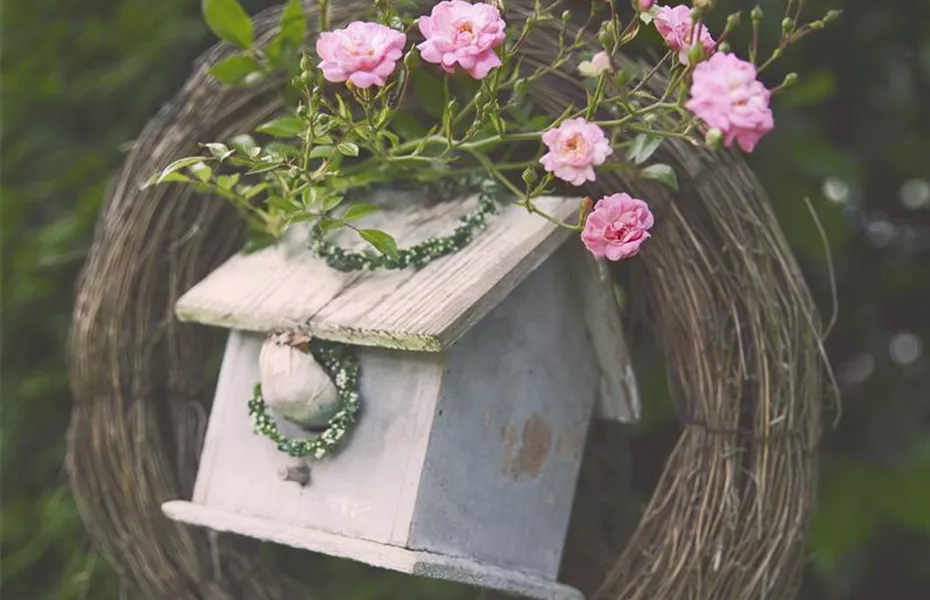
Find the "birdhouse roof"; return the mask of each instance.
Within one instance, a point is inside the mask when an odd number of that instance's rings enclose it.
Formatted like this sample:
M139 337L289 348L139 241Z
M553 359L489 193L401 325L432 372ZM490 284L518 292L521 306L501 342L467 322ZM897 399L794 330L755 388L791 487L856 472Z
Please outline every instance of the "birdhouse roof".
M235 255L182 296L176 305L176 314L182 320L242 330L263 331L298 328L319 338L361 345L421 351L439 351L451 344L480 320L565 241L571 232L510 204L489 220L487 228L462 250L432 262L421 269L343 272L333 269L310 251L306 231L292 230L281 243L250 254ZM372 214L358 226L380 228L395 236L400 247L453 231L460 217L474 209L477 198L465 201L414 206ZM567 198L544 197L533 200L539 207L559 219L568 219L577 209L577 201ZM341 245L362 244L351 231L339 232Z

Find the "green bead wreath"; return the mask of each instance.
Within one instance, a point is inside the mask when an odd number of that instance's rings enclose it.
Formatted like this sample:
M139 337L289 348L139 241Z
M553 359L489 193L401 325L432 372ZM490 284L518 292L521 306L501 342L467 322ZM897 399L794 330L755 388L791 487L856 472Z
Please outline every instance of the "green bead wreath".
M277 445L277 449L294 457L320 459L335 452L346 433L355 422L360 408L359 383L359 367L357 358L347 345L313 339L310 343L310 352L332 380L336 388L339 402L339 410L329 421L325 430L319 435L303 439L290 439L281 433L274 419L269 414L267 405L263 399L260 384L256 384L252 398L248 405L249 413L256 433L268 438Z
M506 189L497 181L481 177L472 176L453 180L443 180L434 184L436 196L447 198L477 188L479 196L477 209L472 213L461 217L458 225L451 235L430 238L408 248L399 249L396 255L390 256L368 249L360 251L349 251L327 240L318 225L311 230L311 249L331 267L344 272L360 270L393 269L403 269L409 267L421 268L433 260L459 251L471 242L476 232L485 228L487 217L497 212L497 205L506 198Z

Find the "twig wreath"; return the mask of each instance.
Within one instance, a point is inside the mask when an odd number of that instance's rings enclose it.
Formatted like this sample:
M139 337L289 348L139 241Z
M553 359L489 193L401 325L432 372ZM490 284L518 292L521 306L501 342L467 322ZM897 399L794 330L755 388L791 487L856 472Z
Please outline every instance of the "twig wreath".
M710 435L693 425L686 428L626 549L604 545L604 513L590 512L588 537L569 548L567 575L598 600L675 600L682 598L731 597L793 598L799 584L817 477L811 451L818 437L824 378L816 310L760 185L744 162L728 153L716 156L683 139L656 154L634 128L618 136L628 151L612 154L629 169L602 170L601 184L634 192L670 209L637 270L644 275L637 290L649 305L647 320L668 354L669 377L681 381L696 414L720 423L741 423L744 414L756 414L753 437ZM291 580L253 549L225 536L213 537L194 528L163 527L156 500L178 496L178 485L193 485L202 432L202 406L190 400L203 395L203 363L217 352L216 339L201 328L164 326L173 295L134 293L139 289L185 289L241 245L242 220L220 203L194 203L181 186L139 187L155 170L174 165L166 178L190 182L206 173L196 163L176 164L197 142L252 128L283 103L269 94L268 57L295 56L304 22L292 3L263 12L247 31L239 18L233 34L240 43L218 45L202 57L190 80L141 133L109 194L79 286L69 352L75 401L68 444L70 485L92 540L131 588L143 596L160 597L188 589L190 597L215 595L218 584L235 600L266 600L313 595L314 590ZM523 45L523 71L559 61L548 77L527 89L526 98L551 119L582 103L597 80L573 76L580 59L592 64L601 51L597 20L586 19L574 1L575 18L537 23ZM612 75L661 98L666 79L687 81L673 55L647 66L620 53L609 55ZM642 184L641 172L651 156L661 156L683 184L677 195ZM371 2L347 0L327 5L326 23L346 23L371 16ZM801 24L803 1L786 0L783 41L818 28L836 16ZM511 24L529 22L538 11L534 0L510 0L504 15ZM221 172L200 189L227 198L210 187L255 185L261 173L238 177ZM805 435L776 444L760 441L773 422ZM584 36L589 43L572 56L564 57L557 42L564 34ZM251 136L227 141L227 149L242 147L255 156L274 149L274 139L259 149ZM249 200L278 228L280 213L258 191ZM743 482L730 471L732 452L759 459L745 468ZM211 547L223 557L222 579L204 568ZM250 209L239 208L259 242L267 237ZM603 496L600 482L583 482L578 497ZM416 106L441 105L424 93L416 93ZM673 35L653 17L656 30L668 41ZM153 250L171 257L171 261L151 261ZM746 360L733 360L736 346L746 349ZM724 262L730 277L720 278L718 261ZM218 171L212 151L203 163ZM776 331L780 342L760 344ZM775 372L766 386L751 386ZM608 3L594 2L602 15Z

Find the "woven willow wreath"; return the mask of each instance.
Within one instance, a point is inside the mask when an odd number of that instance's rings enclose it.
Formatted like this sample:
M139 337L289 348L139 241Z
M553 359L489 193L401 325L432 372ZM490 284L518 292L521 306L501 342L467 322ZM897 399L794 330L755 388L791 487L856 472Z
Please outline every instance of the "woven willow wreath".
M592 451L586 456L563 566L564 580L597 600L658 600L744 598L793 599L805 561L805 538L813 511L820 407L825 395L819 321L810 295L759 184L745 163L727 153L712 156L683 144L671 144L665 158L679 173L680 195L620 173L605 173L605 183L634 189L661 210L663 227L634 273L635 286L647 309L643 321L665 350L669 376L692 417L720 429L742 426L753 431L711 434L698 425L687 425L631 538L627 529L604 524L637 507L622 506L629 492L609 493L617 479L584 476L590 462L623 463L622 448L603 457L613 430L592 432ZM222 348L207 328L165 323L177 293L138 293L142 290L187 290L241 246L242 221L227 205L192 200L188 191L169 187L138 189L156 168L191 152L198 142L253 128L281 107L268 89L230 90L215 83L206 68L233 53L227 45L205 53L185 87L140 134L107 199L79 286L69 353L75 402L69 436L68 471L74 496L93 542L138 597L212 598L220 588L232 600L273 600L314 596L314 589L298 584L262 559L257 548L194 528L165 526L158 503L194 486L207 396L203 365ZM555 76L527 93L551 115L583 102L585 91L569 62ZM528 62L549 63L557 47L544 24L526 42ZM336 23L365 17L372 3L350 0L333 4ZM274 35L282 10L264 12L257 23L256 38L263 45ZM534 0L512 0L513 19L526 19ZM212 556L223 556L222 572L210 568Z

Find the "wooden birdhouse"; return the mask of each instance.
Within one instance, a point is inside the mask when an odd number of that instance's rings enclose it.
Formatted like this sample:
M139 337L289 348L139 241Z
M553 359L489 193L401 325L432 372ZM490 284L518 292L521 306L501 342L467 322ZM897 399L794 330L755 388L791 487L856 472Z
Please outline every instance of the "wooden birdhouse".
M192 500L167 502L162 509L172 519L319 552L417 575L447 579L539 598L581 598L580 592L556 582L588 425L593 415L627 422L638 419L639 406L610 279L570 232L515 206L507 206L464 249L417 269L349 273L335 270L309 250L305 233L292 233L282 243L255 253L234 256L184 295L175 306L178 318L230 329ZM255 431L246 406L261 375L260 356L270 331L350 344L359 356L361 405L357 422L335 455L318 460L294 459ZM414 203L366 217L395 236L401 246L450 230L476 200L452 203ZM541 198L536 202L551 215L568 220L577 209L577 199ZM280 417L278 428L292 439L316 435Z

